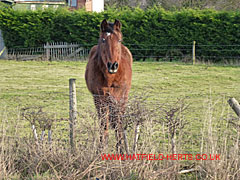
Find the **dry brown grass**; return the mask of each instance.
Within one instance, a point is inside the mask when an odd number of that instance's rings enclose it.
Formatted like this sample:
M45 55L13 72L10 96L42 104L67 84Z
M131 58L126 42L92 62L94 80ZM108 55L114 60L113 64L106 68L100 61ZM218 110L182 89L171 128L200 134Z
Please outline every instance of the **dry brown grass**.
M13 120L15 124L9 123L11 119L6 112L1 113L0 154L0 179L111 179L216 179L240 179L240 171L239 148L240 132L239 119L236 119L228 107L221 107L221 114L215 117L216 109L219 114L219 107L209 99L205 103L205 119L199 119L199 132L191 131L191 124L187 114L192 111L191 106L183 99L163 104L157 103L149 105L148 101L144 98L140 97L135 97L130 100L124 120L127 130L127 135L130 154L134 153L133 147L136 127L140 125L140 132L136 152L138 154L192 154L220 154L220 160L159 160L155 161L147 160L102 160L101 153L114 154L116 141L114 137L114 131L110 130L109 146L100 153L96 151L99 144L99 123L94 109L87 112L79 112L78 121L75 132L76 133L75 146L74 151L70 146L67 138L68 128L62 129L60 132L56 127L60 120L54 119L54 116L39 108L25 108L25 115L18 109L19 119ZM52 129L53 133L52 141L48 142L46 138L42 141L36 141L33 135L22 137L19 134L23 117L28 117L29 130L31 128L30 123L32 118L42 123L36 125L39 134L44 119L53 121ZM189 170L189 173L184 173L184 170ZM12 134L12 128L15 128ZM13 137L9 137L10 133Z

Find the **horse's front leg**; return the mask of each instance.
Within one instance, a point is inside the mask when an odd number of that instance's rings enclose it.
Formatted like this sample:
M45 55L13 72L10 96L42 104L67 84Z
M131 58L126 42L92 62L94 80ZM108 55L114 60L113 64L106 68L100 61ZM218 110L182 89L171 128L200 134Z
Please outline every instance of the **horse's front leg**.
M104 99L99 96L95 96L94 99L95 106L97 110L98 116L99 121L100 119L100 143L99 147L100 151L104 148L106 148L108 144L108 140L109 134L108 136L109 123L108 112L108 108L104 100Z
M107 116L105 114L104 118L101 118L101 122L100 133L100 144L104 147L102 148L107 148L108 144L109 132L108 134L109 124L109 120ZM104 112L107 113L107 111Z
M122 118L117 118L119 119L117 125L115 129L115 134L117 142L116 147L117 154L118 153L123 154L123 148L124 150L123 141L123 133L122 122L120 122L120 119Z
M117 141L116 146L116 152L122 154L123 152L123 142L122 144L123 138L123 129L121 113L119 103L114 102L116 101L111 101L109 108L109 116L110 122L112 126L115 130L115 136Z

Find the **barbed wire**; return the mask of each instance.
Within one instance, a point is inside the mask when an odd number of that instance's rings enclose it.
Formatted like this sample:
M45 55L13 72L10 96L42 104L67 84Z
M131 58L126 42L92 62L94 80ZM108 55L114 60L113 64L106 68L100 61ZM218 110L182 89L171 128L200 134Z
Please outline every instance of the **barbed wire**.
M129 48L133 55L133 58L137 60L140 58L157 58L157 59L161 58L174 59L181 60L181 58L191 57L192 55L193 45L169 44L168 45L164 44L128 44L124 44ZM240 45L224 45L214 44L216 45L195 44L196 57L204 59L218 59L216 58L223 59L240 59L239 53L240 51ZM86 45L74 43L74 48L69 49L64 47L64 48L55 48L49 52L52 60L86 60L89 52L93 44L88 44ZM43 58L36 55L42 55L46 56L46 49L43 47L37 47L33 48L9 48L8 53L9 59L13 58L14 59L24 59L28 60L27 56L38 56L32 58ZM73 50L79 51L75 54L73 54ZM217 53L216 56L212 55L213 53ZM57 42L53 44L57 46ZM60 47L63 43L60 43ZM82 48L81 50L77 48Z

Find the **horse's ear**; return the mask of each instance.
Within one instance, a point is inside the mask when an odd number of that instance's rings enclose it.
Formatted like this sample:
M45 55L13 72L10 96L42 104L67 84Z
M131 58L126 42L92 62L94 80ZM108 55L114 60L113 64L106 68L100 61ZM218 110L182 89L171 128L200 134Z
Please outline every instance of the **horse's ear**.
M122 31L121 30L121 26L122 26L120 21L116 19L114 23L114 30Z
M108 24L107 20L105 19L104 19L101 24L101 30L102 32L106 31Z

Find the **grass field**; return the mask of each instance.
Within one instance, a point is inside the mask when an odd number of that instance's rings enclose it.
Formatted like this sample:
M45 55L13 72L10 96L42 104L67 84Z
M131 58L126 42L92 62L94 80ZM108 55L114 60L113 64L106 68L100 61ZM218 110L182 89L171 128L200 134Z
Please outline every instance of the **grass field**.
M42 105L57 108L53 110L67 109L68 106L63 104L62 102L68 102L68 78L76 78L78 99L79 104L89 104L91 96L86 87L84 75L86 64L85 62L27 62L5 61L0 61L0 103L9 106L14 106L32 104ZM132 90L131 88L130 96L137 94L147 94L151 100L156 100L167 97L171 98L175 98L183 96L198 97L202 99L211 94L212 96L217 97L225 96L229 97L233 96L238 98L240 90L239 82L240 76L239 71L239 67L196 65L195 66L177 63L138 62L133 63L133 69Z
M130 92L130 97L134 97L135 95L147 97L147 102L152 105L158 103L175 103L177 99L186 98L186 103L191 104L190 111L187 115L193 125L192 128L198 130L197 122L205 117L205 111L208 107L207 104L211 101L219 106L214 113L216 117L222 113L222 106L228 108L227 99L232 96L240 100L240 88L239 83L240 75L239 71L240 67L213 65L204 65L202 64L193 66L189 64L161 62L135 62L133 65L133 71L132 88ZM91 94L87 90L84 77L86 62L44 62L28 61L24 62L10 61L0 61L0 98L1 110L5 109L13 117L17 114L16 110L20 108L41 106L49 112L53 113L59 118L67 118L69 109L68 86L68 82L69 78L76 78L77 90L78 111L83 112L94 111L94 106ZM62 122L62 129L67 126Z
M42 106L52 112L56 113L60 116L68 116L68 82L69 78L76 78L77 88L77 97L79 109L86 109L94 107L92 98L86 87L84 76L86 62L27 62L5 61L0 61L0 101L1 107L11 108L33 106ZM210 97L214 100L218 99L231 97L240 98L240 91L239 80L240 78L239 67L196 65L194 66L186 64L174 63L140 62L133 63L133 71L132 88L130 92L130 96L141 95L147 96L149 101L158 102L163 102L174 101L179 98L188 97L190 103L197 109L201 109L205 100Z
M230 97L234 97L240 101L240 88L239 84L240 76L240 67L234 66L210 65L202 64L194 65L180 63L158 62L134 62L133 67L133 71L132 88L130 92L130 102L135 96L146 97L147 106L154 106L158 103L163 104L170 104L172 107L176 106L177 99L185 99L185 103L190 105L187 114L184 115L187 120L188 127L184 132L187 140L182 151L191 151L196 150L200 146L200 142L194 142L194 137L202 133L203 126L209 132L208 126L216 130L223 129L227 126L227 122L222 119L235 115L226 103ZM68 82L69 78L76 78L77 88L77 96L78 110L80 114L88 114L89 111L94 112L94 106L91 94L87 90L84 77L86 62L44 62L30 61L22 62L1 60L0 63L0 109L1 113L0 118L0 122L8 122L14 124L20 119L19 114L20 109L24 107L42 106L45 111L53 113L58 118L68 118ZM19 136L28 136L32 133L30 127L27 122L21 121L18 131ZM63 132L67 132L68 124L65 120L62 122L58 122L54 133L63 136ZM5 133L10 136L16 134L13 126L7 125L11 128ZM226 132L222 130L221 135ZM64 135L67 139L67 133Z

